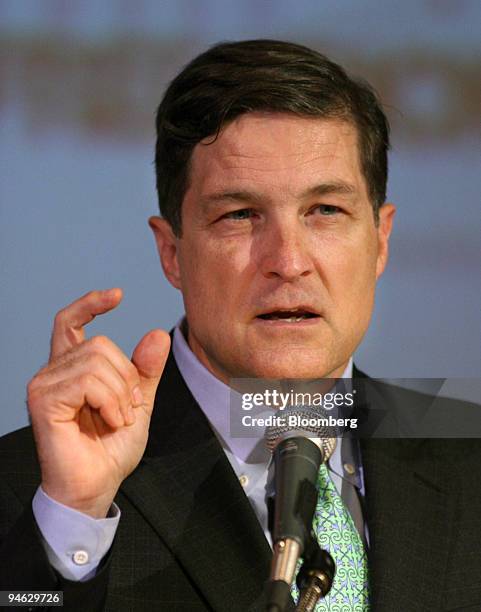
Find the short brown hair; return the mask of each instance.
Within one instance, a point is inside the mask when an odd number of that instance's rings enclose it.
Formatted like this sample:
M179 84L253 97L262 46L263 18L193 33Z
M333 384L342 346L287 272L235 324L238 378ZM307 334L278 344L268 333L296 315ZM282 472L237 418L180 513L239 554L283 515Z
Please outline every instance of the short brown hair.
M350 78L343 68L318 52L297 44L273 40L251 40L217 44L191 61L170 84L158 108L156 121L157 135L155 162L157 188L161 215L169 222L177 235L181 236L181 205L188 187L190 160L195 145L211 135L214 141L222 127L242 114L257 111L289 113L307 117L342 118L352 122L357 129L361 165L376 220L379 208L385 201L388 166L387 153L389 146L389 125L376 94L367 83Z

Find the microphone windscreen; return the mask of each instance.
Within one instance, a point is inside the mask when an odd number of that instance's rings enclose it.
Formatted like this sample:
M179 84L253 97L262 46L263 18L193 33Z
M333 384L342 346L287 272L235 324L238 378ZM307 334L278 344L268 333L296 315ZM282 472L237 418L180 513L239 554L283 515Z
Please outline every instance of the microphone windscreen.
M336 444L336 438L332 436L332 427L327 426L327 420L328 416L324 411L300 406L296 406L282 411L282 421L266 428L264 437L267 448L272 453L280 441L288 438L300 436L311 439L321 450L323 462L327 461L335 450Z

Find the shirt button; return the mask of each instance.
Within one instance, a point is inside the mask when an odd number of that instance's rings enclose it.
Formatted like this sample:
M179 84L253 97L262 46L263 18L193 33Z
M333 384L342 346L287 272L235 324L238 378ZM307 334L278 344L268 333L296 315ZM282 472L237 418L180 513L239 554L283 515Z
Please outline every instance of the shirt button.
M89 556L87 552L83 550L78 550L72 555L72 559L75 564L78 565L83 565L87 564L89 560Z
M344 470L350 475L356 474L355 473L355 469L353 465L349 463L345 463L343 467L344 467Z
M240 476L239 477L239 481L242 487L244 488L248 485L249 481L249 477L243 474Z

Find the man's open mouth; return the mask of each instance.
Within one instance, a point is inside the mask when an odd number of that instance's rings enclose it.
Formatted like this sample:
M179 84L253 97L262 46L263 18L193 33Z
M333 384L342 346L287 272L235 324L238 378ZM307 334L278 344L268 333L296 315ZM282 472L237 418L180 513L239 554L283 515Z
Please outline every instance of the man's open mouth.
M309 319L315 318L319 318L320 315L317 313L309 310L301 309L295 309L293 310L276 310L258 315L257 319L258 318L265 320L271 320L273 321L280 320L288 322L300 322Z

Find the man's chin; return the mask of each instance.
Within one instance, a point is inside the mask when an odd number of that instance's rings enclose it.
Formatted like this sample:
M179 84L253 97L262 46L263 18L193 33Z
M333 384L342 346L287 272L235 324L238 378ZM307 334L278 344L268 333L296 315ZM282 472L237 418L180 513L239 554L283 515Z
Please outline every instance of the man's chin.
M254 360L249 363L249 368L252 378L275 379L311 379L329 377L338 369L332 361L323 357L317 350L315 355L297 354L297 351L293 351L290 355L274 355L270 354L264 359L260 359L258 354Z

